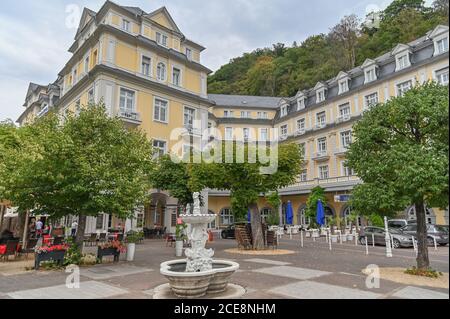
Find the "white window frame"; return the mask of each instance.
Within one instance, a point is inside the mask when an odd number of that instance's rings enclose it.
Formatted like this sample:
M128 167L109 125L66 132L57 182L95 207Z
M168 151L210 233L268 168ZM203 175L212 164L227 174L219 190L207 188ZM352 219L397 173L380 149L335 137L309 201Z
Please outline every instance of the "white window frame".
M414 79L405 79L407 80L402 80L395 83L396 96L399 97L403 96L404 94L405 93L412 88L415 84ZM409 82L411 83L409 89L406 91L400 90L400 86L407 83Z
M224 118L233 118L234 116L234 111L230 110L224 110Z
M304 97L302 97L297 99L297 111L298 111L302 110L306 108L306 98Z
M169 41L168 35L160 31L156 31L155 38L156 36L156 41L158 45L162 46L167 48L168 46L168 39ZM163 40L163 39L165 39L165 44ZM159 38L158 36L159 34Z
M434 56L440 55L449 51L449 39L448 32L444 34L439 36L434 39ZM447 45L446 50L443 51L442 52L439 43L443 40L445 44L445 40ZM442 48L445 49L445 48L446 47Z
M84 70L85 74L89 73L89 70L90 58L89 54L85 56L84 61Z
M317 152L320 153L326 153L328 150L328 141L326 137L321 137L317 139Z
M340 132L340 139L341 145L343 149L348 149L350 146L351 145L353 136L352 135L352 131L350 130L347 130Z
M188 60L191 61L193 57L193 50L191 48L187 47L185 47L185 54Z
M185 128L194 128L194 126L197 114L197 109L193 107L189 106L183 106L183 124ZM190 124L186 123L186 120L187 110L193 111L192 118L192 124Z
M326 89L324 88L320 88L322 89L317 90L316 95L316 104L319 103L324 102L326 99Z
M251 138L251 132L250 128L245 127L243 128L242 129L242 137L244 141L250 140Z
M370 67L364 69L365 82L364 82L365 84L373 82L377 80L377 67L374 65ZM369 76L370 75L372 76Z
M172 65L172 84L177 87L182 87L183 85L183 72L181 67L177 65ZM179 71L179 82L177 85L174 81L174 71L175 69Z
M351 116L351 107L350 103L345 103L338 106L339 116L339 117L343 119L350 118ZM345 110L349 110L345 112L342 111Z
M251 112L249 111L241 111L241 118L247 119L251 119Z
M322 165L318 166L318 178L321 180L325 180L330 178L330 176L329 165Z
M299 177L300 182L307 182L308 178L307 172L308 173L307 169L305 169L301 171Z
M147 54L141 54L141 74L146 77L153 77L153 69L152 64L153 66L153 60L152 56L151 56ZM144 60L145 58L150 60L149 67L148 65L149 70L149 74L145 74L144 71Z
M131 31L131 21L127 19L123 18L122 19L122 23L121 27L122 31L124 31L130 33Z
M327 116L326 111L323 111L316 113L316 127L321 128L325 127L327 124ZM319 121L319 118L322 118L322 114L323 115L324 121L322 122ZM320 115L320 117L318 116Z
M136 111L136 103L137 91L126 87L119 87L119 110L122 112L127 113L125 112L135 113ZM132 105L132 109L130 110L127 109L127 105L128 105L127 101L127 97L125 97L125 107L123 110L121 107L122 90L130 92L134 93L133 94Z
M156 157L159 157L167 154L167 146L168 144L166 140L161 139L157 138L159 139L153 139L152 143L153 149L159 150L158 151L158 153ZM159 146L155 146L155 142L158 143L162 143L164 144L164 148L162 148ZM161 155L159 151L162 151L162 153Z
M161 61L157 63L157 80L161 82L166 82L167 80L167 64L165 62ZM159 66L162 65L164 66L164 78L161 78L161 75L159 71Z
M338 82L338 88L339 90L338 95L345 94L343 93L349 92L349 80L350 79L346 78L339 81Z
M347 166L345 161L342 161L341 164L341 170L342 176L349 177L354 176L355 174L353 169L351 169Z
M410 66L411 66L410 57L410 52L408 51L404 52L402 52L396 55L395 59L396 61L396 72L407 68Z
M296 124L297 132L307 131L306 130L306 118L299 118L301 119L297 119Z
M93 87L89 89L88 92L88 103L95 103L95 91L94 87ZM91 93L92 91L92 94ZM92 99L91 97L92 96Z
M442 68L434 71L434 77L435 81L442 85L449 85L449 66ZM447 77L447 82L443 83L441 83L441 81L440 77L444 76L445 74Z
M288 106L286 105L282 105L280 109L280 117L284 117L288 115Z
M169 100L168 100L164 98L154 96L156 97L154 97L152 113L153 121L156 122L166 124L170 123L169 122L169 117L170 105ZM166 114L166 120L164 121L159 118L160 119L155 118L156 103L158 100L161 101L166 102L166 111L165 116ZM161 111L159 111L159 117L161 117Z
M258 112L257 113L257 118L260 119L268 119L268 113L266 112L260 111Z
M364 105L366 109L371 107L379 103L379 96L378 92L374 92L370 94L364 96ZM374 96L376 96L376 103L373 103L373 102L370 98Z

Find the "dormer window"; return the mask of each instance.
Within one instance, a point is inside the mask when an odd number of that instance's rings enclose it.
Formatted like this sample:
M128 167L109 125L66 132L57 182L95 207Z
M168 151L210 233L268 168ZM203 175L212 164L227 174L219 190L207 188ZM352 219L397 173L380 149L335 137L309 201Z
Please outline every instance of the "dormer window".
M367 70L365 73L365 83L367 83L375 81L377 79L376 72L375 68L374 68Z
M449 50L448 37L445 37L440 40L436 41L436 50L437 54L442 54L448 51Z
M281 106L280 112L280 116L282 117L287 116L288 112L288 106L286 105L282 105L284 106Z
M297 99L297 111L299 111L305 109L306 105L306 99L305 97L301 97Z
M325 101L325 89L322 89L318 91L317 90L316 95L317 103L319 103Z
M339 82L339 94L341 94L345 93L349 91L348 80L344 80Z
M436 56L445 53L449 51L449 26L439 25L429 34L429 38L433 40L434 44L434 56Z
M410 66L411 66L410 58L411 50L410 46L403 44L398 44L394 49L392 52L392 55L395 56L396 66L396 72L404 69Z
M406 68L410 66L409 55L408 53L401 55L396 58L397 66L396 71L398 71Z
M364 84L366 84L377 80L377 65L375 61L370 59L367 59L363 64L361 67L363 69L365 80Z
M325 101L326 97L326 87L324 83L320 82L318 82L314 88L314 89L316 93L316 103L320 103L324 101Z
M192 50L190 48L186 48L186 56L188 60L192 60Z
M338 94L340 95L349 91L349 83L350 79L349 75L345 72L341 71L338 75L337 77L338 87Z

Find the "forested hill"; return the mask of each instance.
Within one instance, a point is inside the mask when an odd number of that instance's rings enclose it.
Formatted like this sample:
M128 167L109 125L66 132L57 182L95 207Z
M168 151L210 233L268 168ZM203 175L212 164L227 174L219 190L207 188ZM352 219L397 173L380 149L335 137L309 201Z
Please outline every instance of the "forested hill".
M295 43L290 47L279 43L270 48L259 49L232 60L208 78L208 93L272 96L294 96L299 89L306 89L314 87L317 82L328 80L334 77L341 71L345 71L362 64L366 58L375 58L389 51L399 43L407 43L426 34L430 30L440 24L448 25L448 14L449 0L435 0L431 7L427 7L422 0L394 0L381 14L381 20L379 27L370 29L362 25L362 20L354 15L344 17L339 24L331 28L329 33L311 36L299 45Z

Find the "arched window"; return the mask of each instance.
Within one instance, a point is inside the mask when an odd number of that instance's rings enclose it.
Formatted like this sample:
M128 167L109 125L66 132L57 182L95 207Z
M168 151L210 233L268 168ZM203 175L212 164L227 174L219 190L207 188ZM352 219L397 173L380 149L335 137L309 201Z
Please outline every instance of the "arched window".
M165 81L166 79L166 74L167 74L166 70L166 66L163 62L159 62L157 66L157 79L161 81Z
M343 214L343 216L345 221L345 225L348 227L352 226L356 226L354 221L350 221L350 218L349 218L352 213L352 208L349 206L348 206L344 209ZM362 226L362 221L360 216L358 216L356 222L357 222L357 226L360 227Z
M223 208L220 212L220 219L221 225L222 225L226 226L234 223L234 217L230 208Z
M272 213L272 209L267 207L260 210L262 211L260 212L262 221L266 221L268 216Z
M426 223L429 224L435 224L436 222L436 217L432 209L427 207L423 207L425 208L426 218ZM413 205L407 209L407 219L412 221L417 219L415 205Z

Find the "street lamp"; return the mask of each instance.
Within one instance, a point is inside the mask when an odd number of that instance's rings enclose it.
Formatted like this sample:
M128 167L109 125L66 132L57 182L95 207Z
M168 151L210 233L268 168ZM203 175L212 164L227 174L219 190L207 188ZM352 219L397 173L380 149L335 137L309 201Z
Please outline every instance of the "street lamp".
M384 218L385 230L385 234L386 252L386 257L392 257L392 254L391 241L388 229L388 223L386 215Z

